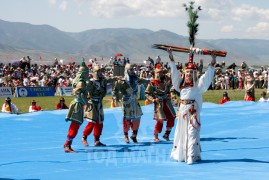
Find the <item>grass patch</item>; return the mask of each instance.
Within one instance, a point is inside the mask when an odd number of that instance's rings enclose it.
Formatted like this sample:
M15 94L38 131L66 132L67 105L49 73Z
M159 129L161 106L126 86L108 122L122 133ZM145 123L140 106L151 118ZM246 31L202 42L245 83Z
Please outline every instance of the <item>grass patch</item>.
M60 97L54 96L50 96L52 97L34 97L16 98L12 98L12 103L14 103L18 108L20 113L27 113L29 109L30 104L33 99L37 101L37 105L41 106L43 111L44 110L54 110L56 109L56 105L59 100ZM203 101L206 102L210 102L218 104L220 101L222 97L224 90L210 90L203 94ZM228 94L232 101L242 101L244 97L245 91L243 90L227 90ZM104 98L103 102L104 108L110 108L111 100L112 102L112 95L108 95ZM260 95L262 91L266 91L266 89L255 89L255 97L257 102L260 98ZM67 106L69 106L70 102L75 98L72 96L64 96ZM0 98L1 105L1 109L4 102L5 98ZM144 100L140 101L139 101L142 106L144 105Z

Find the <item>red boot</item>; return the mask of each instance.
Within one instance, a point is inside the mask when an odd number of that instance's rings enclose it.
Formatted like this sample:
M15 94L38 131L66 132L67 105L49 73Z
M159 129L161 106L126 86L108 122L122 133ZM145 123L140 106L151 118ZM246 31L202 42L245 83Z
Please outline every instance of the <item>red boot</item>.
M75 152L71 147L72 141L68 140L67 139L64 145L64 151L67 153L74 153Z

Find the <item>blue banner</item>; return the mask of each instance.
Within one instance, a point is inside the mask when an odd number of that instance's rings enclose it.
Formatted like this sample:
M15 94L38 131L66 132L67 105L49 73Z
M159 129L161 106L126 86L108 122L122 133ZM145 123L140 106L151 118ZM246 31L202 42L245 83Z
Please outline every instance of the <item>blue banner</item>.
M16 87L16 97L35 97L50 96L54 96L54 88L52 87Z

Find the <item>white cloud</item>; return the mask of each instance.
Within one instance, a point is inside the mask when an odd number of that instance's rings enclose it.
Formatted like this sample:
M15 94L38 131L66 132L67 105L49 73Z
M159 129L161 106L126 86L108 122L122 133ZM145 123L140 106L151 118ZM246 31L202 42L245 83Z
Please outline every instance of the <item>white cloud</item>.
M238 20L239 18L240 20L245 19L250 20L248 19L257 20L269 20L269 9L264 9L253 6L247 5L245 4L233 9L232 12Z
M237 21L241 21L241 18L239 17L234 16L233 15L232 20Z
M267 22L260 22L255 25L257 26L250 27L246 29L246 35L244 35L248 38L252 38L267 39L269 38L269 23Z
M113 17L130 16L134 16L157 17L164 17L162 16L169 17L173 17L178 16L180 11L183 12L184 10L182 6L183 2L182 0L181 1L169 0L159 0L157 3L156 0L123 0L125 1L119 0L109 0L111 1L103 0L92 0L90 4L90 11L94 16L110 18Z
M48 0L49 4L51 5L55 5L57 1L58 0Z
M84 12L80 11L79 10L78 15L82 16L84 14L82 13Z
M128 16L159 17L179 17L185 13L183 7L183 3L189 3L189 0L136 0L77 0L73 0L82 12L81 7L88 7L88 13L94 16L99 17L111 18L115 17ZM226 15L230 13L226 13L231 9L232 5L232 0L219 1L211 0L196 0L195 6L201 5L203 10L199 15L208 19L213 20L217 20L224 19ZM66 10L67 6L67 0L62 0L61 5L59 6L62 11ZM56 0L49 0L50 3L56 3ZM83 12L84 15L87 12Z
M104 20L106 22L108 17L112 25L108 24L107 26L114 26L121 17L132 17L132 21L134 21L134 26L139 25L139 27L143 26L147 28L155 29L166 28L173 31L178 32L176 23L186 22L187 14L184 9L183 3L189 3L190 0L115 0L48 0L49 4L59 8L63 11L71 10L70 7L75 7L72 10L77 10L76 14L82 17L83 16L93 18L97 16L99 20L96 26L100 26L100 21ZM257 24L260 22L265 22L269 23L269 9L265 9L269 6L262 6L264 3L251 3L252 5L247 4L247 1L231 0L218 1L214 0L195 0L195 7L201 6L202 10L199 14L199 18L198 23L205 27L202 29L212 29L221 30L217 32L222 32L224 36L231 36L240 37L244 35L241 29L245 30L246 36L251 35L250 32L257 31L261 31L262 28L266 29L266 24ZM160 23L153 28L154 24L147 23L150 17L154 17L154 21L160 18ZM177 22L170 25L167 24L163 26L161 25L166 18L168 21ZM143 21L141 17L145 17L145 22L136 22L134 17L138 17L142 21ZM211 36L211 33L205 33L205 36ZM265 35L268 32L263 31ZM233 35L232 33L239 33Z
M227 26L223 26L220 31L225 33L232 32L234 29L233 25L225 25Z
M223 16L222 17L221 13L222 15L221 10L213 8L209 8L207 11L207 16L211 18L210 19L219 21L220 20L221 20Z
M87 13L97 17L102 17L109 18L127 16L158 17L181 17L185 13L182 4L190 2L187 0L158 0L156 3L156 0L102 0L73 0L79 8L78 14L85 14ZM259 18L260 20L265 19L269 20L269 9L262 9L257 7L244 4L238 7L237 8L233 0L218 1L214 0L196 0L195 3L196 6L201 5L203 10L199 14L204 20L223 21L230 19L235 21L239 21L245 18L247 19L250 18L255 19ZM59 8L63 11L65 11L67 7L67 0L60 0L61 2ZM48 0L50 4L56 4L57 0ZM89 12L85 12L85 8L86 6Z
M229 8L234 4L233 1L234 0L215 1L217 0L196 0L195 2L203 7L212 8L221 9L225 9Z
M65 0L63 0L59 6L59 8L63 11L65 11L67 8L67 1Z
M249 27L246 31L247 32L251 32L249 33L255 32L255 33L259 32L257 33L269 32L269 23L265 22L260 22L256 24L257 25L253 27Z
M230 16L230 9L232 9L233 5L234 5L232 0L219 1L213 0L197 0L196 3L202 6L203 11L202 9L201 15L202 17L208 19L206 20L221 21L227 18L227 16Z
M109 0L111 1L103 0L90 0L92 1L87 1L88 3L90 11L94 16L110 18L112 17L129 16L133 16L156 17L178 17L185 13L182 5L189 2L189 0L146 0L148 1L142 0ZM201 5L203 9L199 16L207 17L207 19L215 20L224 19L227 14L231 14L229 12L233 5L232 0L219 1L213 0L197 0L195 4L196 8ZM87 2L84 0L75 0L80 3Z

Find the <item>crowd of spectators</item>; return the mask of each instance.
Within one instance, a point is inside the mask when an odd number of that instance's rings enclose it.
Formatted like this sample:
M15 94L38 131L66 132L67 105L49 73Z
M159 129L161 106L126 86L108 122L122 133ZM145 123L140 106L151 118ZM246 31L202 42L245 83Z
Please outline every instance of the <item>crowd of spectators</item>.
M47 86L51 86L55 87L62 86L72 86L73 79L78 71L81 62L77 63L75 62L71 62L67 64L63 64L56 59L51 65L45 64L38 64L32 63L29 55L27 58L23 57L20 61L17 62L4 64L5 63L0 63L0 87L12 87L13 92L16 87L26 86L33 87L40 86L42 87ZM123 57L122 59L118 57L115 57L110 59L108 63L104 64L102 60L98 62L96 59L91 59L85 63L88 65L90 72L89 76L91 77L92 67L96 65L100 65L103 71L105 77L113 77L113 70L114 66L124 66L128 63L130 63L130 59ZM139 75L141 71L146 72L145 68L140 69L141 66L137 66L136 71ZM147 70L148 73L153 70L149 67Z
M267 89L268 83L268 69L267 69L263 66L259 67L261 68L256 68L248 67L246 63L244 62L239 66L235 65L235 63L229 65L226 69L224 61L222 64L217 64L216 67L216 72L214 81L212 84L212 89L220 90L239 89L244 89L246 76L249 75L254 78L254 85L256 89Z
M6 86L10 87L14 90L16 86L51 86L55 87L62 86L71 86L74 78L79 68L80 63L72 62L64 64L56 59L52 65L44 64L38 64L31 63L31 59L28 55L27 58L24 57L19 61L15 63L7 63L9 64L0 63L0 87ZM216 73L211 88L217 90L240 89L244 89L244 81L247 73L251 73L255 80L255 88L267 88L268 82L268 70L262 66L258 70L247 66L244 61L239 67L234 63L226 67L224 62L216 64ZM113 68L116 66L124 66L128 63L130 63L130 59L123 57L111 57L107 64L103 60L98 61L95 59L91 59L86 63L90 70L90 77L91 75L92 66L99 64L103 69L104 77L113 77ZM154 64L161 63L166 72L169 72L169 66L168 62L162 62L159 56L154 60L150 57L142 63L136 65L135 71L138 76L149 79L153 76L154 70ZM200 60L200 62L196 64L198 76L202 74L204 69L203 60ZM185 66L178 61L177 66L178 70L183 71Z
M23 57L19 62L5 64L0 62L0 87L12 87L13 94L16 86L28 86L32 87L37 86L53 86L56 92L56 87L67 86L65 87L72 86L73 79L76 75L79 69L80 63L72 62L65 64L55 58L54 63L50 65L46 64L39 64L31 63L31 59L28 55L27 58ZM216 90L245 89L246 92L245 100L247 98L248 92L245 88L246 84L245 80L251 76L254 80L254 88L267 89L268 83L268 69L262 66L259 68L248 67L244 61L239 67L234 63L228 66L225 66L225 62L215 64L216 73L215 71L215 77L210 88ZM138 76L150 80L154 75L155 64L160 63L164 69L164 73L169 73L170 69L168 62L162 62L159 55L155 60L155 61L150 57L142 63L135 65L135 72ZM104 61L98 61L95 59L91 59L86 63L90 71L89 77L90 75L91 77L92 67L98 64L103 69L103 73L106 78L113 77L115 66L121 66L123 67L131 61L127 58L116 57L112 57L107 63L103 63ZM6 98L2 108L2 112L18 113L17 107L11 103L11 98ZM203 60L201 59L199 63L196 63L197 72L197 76L201 76L203 74L204 70ZM33 101L29 108L29 112L41 110L41 107L36 105L36 101ZM64 109L69 108L64 103L64 98L61 98L56 109ZM179 71L183 72L186 65L184 65L179 61L176 66ZM259 101L269 102L268 98L266 98L266 92L262 92L261 97ZM224 91L223 98L226 102L230 100L226 91ZM144 84L139 90L143 91L146 88L147 84ZM139 95L143 97L143 92Z

